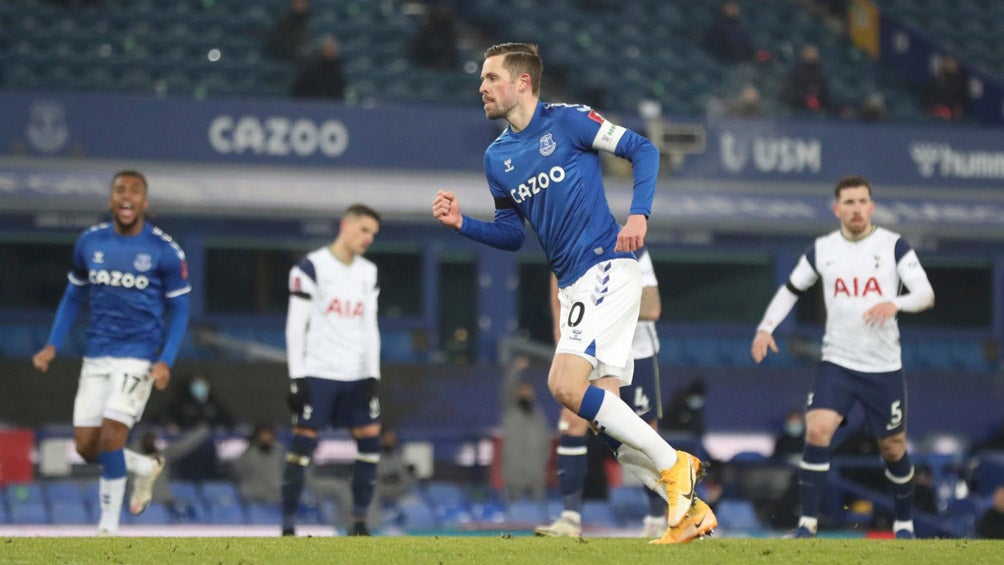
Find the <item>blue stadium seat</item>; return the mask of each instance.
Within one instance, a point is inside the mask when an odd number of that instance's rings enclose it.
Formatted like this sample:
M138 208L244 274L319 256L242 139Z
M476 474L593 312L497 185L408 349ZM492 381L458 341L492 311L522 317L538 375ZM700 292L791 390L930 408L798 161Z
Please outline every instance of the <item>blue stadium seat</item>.
M435 514L432 510L424 501L418 500L411 500L403 502L400 506L402 518L402 527L408 531L417 531L434 529L438 527L438 521Z
M10 512L10 522L16 524L30 523L35 524L46 524L51 523L51 518L42 488L39 483L18 483L8 485L6 490L8 507Z
M274 504L255 502L247 505L246 510L246 523L250 524L265 525L270 524L278 526L281 522L281 510L279 504Z
M756 515L754 508L753 503L747 500L735 499L723 499L718 502L714 510L719 522L719 527L730 532L753 532L761 530L762 527Z
M621 523L628 524L639 522L648 514L649 502L645 487L634 486L622 486L609 488L609 503L616 517Z
M530 500L520 499L509 504L505 511L505 516L507 521L512 522L532 524L538 524L546 522L546 508L542 503Z
M51 523L51 518L47 506L43 503L39 501L24 501L10 504L10 522L14 524L47 524Z
M582 523L602 527L616 527L621 525L611 506L607 501L588 500L583 502L582 511L581 510Z
M230 481L219 481L213 480L203 482L201 486L202 493L202 497L206 504L210 506L219 505L231 505L240 503L240 497L235 484Z
M197 523L207 520L206 509L207 505L196 483L189 481L175 480L170 483L169 488L174 500L173 509L176 521L187 523Z
M447 482L431 482L424 487L424 498L432 508L443 507L463 507L467 505L466 497L461 487L455 483Z
M44 491L50 503L54 503L62 501L77 502L82 502L84 499L84 493L80 485L77 481L69 480L58 480L45 483Z
M87 504L80 500L74 501L63 500L51 503L50 507L52 518L54 523L65 524L87 524L96 523L98 519L98 513L93 510L91 505Z
M127 514L127 523L134 524L159 525L175 523L175 514L167 507L163 504L156 502L152 502L142 514L138 515Z
M65 480L47 482L44 488L49 504L52 518L55 523L68 524L83 524L92 523L97 520L97 515L93 510L90 501L86 500L80 484L75 481Z

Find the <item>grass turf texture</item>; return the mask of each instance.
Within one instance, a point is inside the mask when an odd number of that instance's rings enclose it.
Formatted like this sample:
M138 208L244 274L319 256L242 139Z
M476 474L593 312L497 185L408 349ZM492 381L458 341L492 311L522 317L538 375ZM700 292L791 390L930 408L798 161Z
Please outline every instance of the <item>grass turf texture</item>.
M494 537L452 537L448 536L356 538L338 537L257 538L243 537L217 538L199 537L33 538L9 537L0 539L0 563L114 563L171 565L185 563L241 564L294 563L410 564L493 563L580 563L593 565L611 563L698 563L702 565L748 563L831 563L844 565L855 563L903 563L911 565L927 563L1004 563L1004 542L987 540L923 540L815 539L811 540L730 538L703 540L680 546L656 546L639 539L625 538L556 539L501 535Z

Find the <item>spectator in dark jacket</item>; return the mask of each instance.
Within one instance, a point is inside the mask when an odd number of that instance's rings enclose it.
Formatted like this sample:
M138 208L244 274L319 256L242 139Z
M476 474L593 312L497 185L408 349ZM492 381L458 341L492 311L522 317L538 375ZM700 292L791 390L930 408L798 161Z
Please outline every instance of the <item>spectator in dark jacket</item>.
M956 57L946 56L940 60L933 78L927 89L926 95L927 109L929 115L946 120L956 120L965 117L969 100L968 87L968 77Z
M275 20L265 40L265 51L274 58L295 62L303 59L307 53L309 38L308 24L310 15L309 0L290 0L289 10Z
M718 17L706 31L704 38L704 46L719 59L726 62L741 62L750 60L755 54L749 35L740 20L741 8L736 1L725 1L720 8Z
M459 63L458 41L455 17L449 7L444 4L437 2L429 6L426 19L412 40L410 49L413 61L417 64L424 67L446 70L458 69Z
M818 48L811 44L803 47L798 61L789 71L785 77L782 89L782 97L784 102L793 109L818 113L822 113L827 110L829 103L828 97L829 93L828 82L821 60Z
M291 88L291 96L303 98L323 98L340 100L344 98L346 83L340 51L340 46L336 38L330 34L322 38L318 56L300 71Z

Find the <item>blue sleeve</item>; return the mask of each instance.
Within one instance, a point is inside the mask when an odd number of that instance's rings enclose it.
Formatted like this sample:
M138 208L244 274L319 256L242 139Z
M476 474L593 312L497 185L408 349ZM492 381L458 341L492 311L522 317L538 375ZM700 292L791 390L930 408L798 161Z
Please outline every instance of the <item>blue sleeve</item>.
M464 216L459 233L474 240L502 250L517 251L522 247L525 239L525 231L523 219L516 210L511 208L495 210L495 218L493 222L487 222Z
M803 253L812 268L818 275L819 271L816 265L815 241L813 244L809 245Z
M308 257L305 257L298 262L297 267L312 281L316 283L316 271L315 267L312 262Z
M632 163L633 178L633 197L629 214L642 214L648 217L651 213L659 167L660 157L659 150L645 137L631 130L627 129L618 144L615 155L628 160Z
M908 253L913 249L910 246L902 237L896 240L894 251L895 261L898 264L901 259Z
M170 317L165 340L158 360L172 367L180 347L189 318L189 294L184 294L168 299L168 309Z
M87 296L87 288L69 281L60 301L53 324L47 342L57 350L59 350L80 310Z

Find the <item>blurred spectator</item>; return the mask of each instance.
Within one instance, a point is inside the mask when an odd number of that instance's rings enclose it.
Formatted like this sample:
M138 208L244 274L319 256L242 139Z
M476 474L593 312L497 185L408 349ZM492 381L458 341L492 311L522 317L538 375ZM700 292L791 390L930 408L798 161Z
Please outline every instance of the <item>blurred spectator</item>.
M236 462L233 470L239 493L244 502L261 502L279 504L282 472L285 461L285 450L277 444L275 426L270 423L258 423L249 439L248 446Z
M984 539L1004 539L1004 485L998 485L994 491L990 506L984 512L979 518L975 527L976 537Z
M173 433L180 433L179 441L183 441L187 444L195 443L192 438L198 439L198 443L191 445L188 451L168 461L175 478L194 481L223 478L220 469L212 431L230 431L233 427L234 421L229 411L218 398L211 388L210 382L205 376L197 374L180 380L179 386L173 388L173 394L161 414L155 421L165 426Z
M790 410L786 416L781 433L776 437L774 448L772 455L774 459L782 460L793 463L797 463L801 458L805 440L805 433L804 416L802 412L798 410Z
M234 421L229 410L225 407L212 387L207 377L200 374L195 374L186 378L182 377L178 387L172 387L174 394L164 409L162 417L172 432L189 430L202 425L208 426L212 430L222 429L229 430L233 428Z
M731 116L743 118L755 118L763 116L763 109L761 103L761 98L759 90L754 85L745 85L739 94L728 103L726 109L727 114Z
M338 39L331 35L327 35L322 38L317 57L304 66L296 77L291 88L291 95L300 98L321 98L343 100L346 84Z
M383 508L396 508L411 493L415 480L415 472L413 466L402 456L396 430L385 426L381 432L381 454L377 469L377 485L375 496Z
M740 21L741 7L737 1L726 1L720 5L718 16L705 33L704 42L705 48L719 59L726 62L743 62L752 59L755 53L749 35Z
M414 62L423 67L446 70L453 70L459 68L459 57L457 28L454 14L446 4L439 2L434 2L428 7L425 20L412 40L410 47L411 55Z
M692 382L685 388L678 390L671 396L665 417L662 421L663 427L668 430L679 432L687 432L696 436L702 436L705 430L703 415L703 410L705 402L705 386L702 380L698 379Z
M876 122L885 120L888 114L885 100L882 94L878 92L871 92L862 105L859 114L860 120L868 122Z
M969 98L968 91L968 79L967 75L957 59L951 56L944 56L939 61L932 80L928 86L925 94L926 98L927 111L930 116L946 120L956 120L965 117Z
M545 497L547 465L550 457L552 442L550 427L543 411L537 403L535 389L530 382L522 378L523 371L529 366L529 359L523 355L517 355L507 369L503 384L502 397L502 472L506 501L513 501L527 494L534 500L543 502Z
M810 43L802 48L799 59L786 75L782 87L782 101L793 109L818 113L826 112L829 104L828 95L828 80L824 71L818 48Z
M290 0L289 10L275 20L265 40L265 51L274 58L296 62L306 57L309 44L309 35L308 26L310 15L309 0Z

